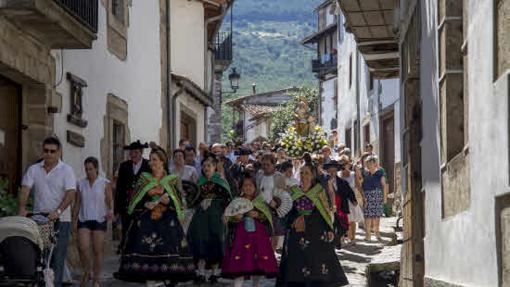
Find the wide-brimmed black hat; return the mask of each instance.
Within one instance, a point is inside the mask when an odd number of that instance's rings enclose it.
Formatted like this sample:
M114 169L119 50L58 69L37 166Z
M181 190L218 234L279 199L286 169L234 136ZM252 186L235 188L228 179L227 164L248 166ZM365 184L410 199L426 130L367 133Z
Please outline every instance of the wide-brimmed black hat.
M147 143L143 144L139 141L141 140L137 140L136 142L132 142L132 143L128 145L123 147L124 150L142 150L147 148L150 146Z
M240 149L236 151L235 150L234 155L238 156L247 155L251 155L252 153L252 151L246 148L240 147L242 148L238 148Z
M339 170L341 170L343 165L339 161L333 160L332 160L328 162L323 164L323 168L326 169L331 168L329 167L334 167L338 169Z

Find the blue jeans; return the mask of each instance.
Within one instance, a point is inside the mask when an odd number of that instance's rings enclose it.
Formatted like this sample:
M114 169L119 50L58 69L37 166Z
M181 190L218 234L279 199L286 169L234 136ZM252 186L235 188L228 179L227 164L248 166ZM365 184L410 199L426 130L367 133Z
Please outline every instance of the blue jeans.
M61 287L63 279L64 268L67 255L67 251L71 230L71 226L70 222L59 222L55 227L58 232L57 239L57 243L53 251L51 262L51 267L54 271L55 287Z

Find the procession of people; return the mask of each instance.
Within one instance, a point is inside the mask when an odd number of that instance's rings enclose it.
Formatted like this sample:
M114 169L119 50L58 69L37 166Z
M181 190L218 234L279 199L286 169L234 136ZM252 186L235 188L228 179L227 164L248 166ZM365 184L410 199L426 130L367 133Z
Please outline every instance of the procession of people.
M335 250L355 243L356 223L363 223L367 241L372 241L372 231L380 242L379 223L388 194L386 176L369 144L358 161L354 161L350 150L333 138L329 143L324 139L325 135L313 122L296 120L296 129L291 127L281 141L274 144L267 142L212 144L200 143L198 151L187 139L180 139L178 149L167 151L153 142L147 144L138 140L124 147L130 158L118 167L118 177L114 185L99 173L99 161L91 156L84 161L85 178L76 182L73 170L60 159L61 145L57 138L49 137L42 144L43 160L29 168L23 180L19 199L20 215L26 215L25 205L31 189L35 194L34 211L49 212L50 219L59 219L59 238L52 263L55 271L55 286L61 286L65 258L71 231L78 234L79 252L83 270L81 286L86 286L92 280L93 286L100 286L103 249L108 220L116 219L121 222L122 234L118 250L120 263L118 271L113 274L116 279L131 282L162 281L168 286L174 286L180 282L193 281L195 285L215 283L221 278L231 279L233 286L242 286L246 279L252 280L254 286L260 286L261 278L276 278L276 286L345 286L348 282ZM145 149L150 149L148 160L143 157ZM92 244L93 260L88 254Z

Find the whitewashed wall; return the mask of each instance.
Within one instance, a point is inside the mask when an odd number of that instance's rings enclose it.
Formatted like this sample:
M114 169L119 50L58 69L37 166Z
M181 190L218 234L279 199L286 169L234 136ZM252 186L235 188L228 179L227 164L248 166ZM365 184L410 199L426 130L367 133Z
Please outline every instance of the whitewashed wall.
M322 126L327 133L331 133L331 121L336 118L335 104L334 103L335 87L334 83L337 78L334 78L321 82L322 90L322 99L323 97L321 108L322 106L322 115L321 113L322 121Z
M246 132L246 142L250 143L251 142L257 138L261 136L267 138L269 137L269 129L267 121L261 121L258 125L254 126L251 124L254 122L250 120L254 117L251 113L245 112L244 123L244 129ZM247 129L249 125L251 128Z
M395 163L400 162L401 156L400 132L399 79L375 80L373 85L373 89L370 89L370 80L368 68L361 54L357 53L357 48L354 35L345 31L343 23L344 19L343 15L339 15L341 30L339 34L338 53L338 131L340 142L345 143L345 131L352 127L351 141L350 146L354 148L354 123L357 119L356 92L357 88L359 91L360 101L359 105L360 119L360 145L363 149L364 130L363 125L369 123L370 127L370 139L377 149L382 136L380 132L380 115L389 109L394 109L395 153ZM352 55L352 84L349 86L350 69L349 60ZM357 56L359 60L358 66L356 60Z
M186 77L194 82L203 89L205 89L205 58L206 54L205 47L205 35L204 10L203 4L199 1L179 0L172 0L170 5L171 17L171 69L173 73Z
M129 107L129 129L132 141L138 139L144 142L149 141L158 141L162 118L161 99L161 90L159 1L132 1L132 5L129 9L129 18L127 59L123 62L107 50L106 21L107 17L105 8L100 0L99 8L97 40L93 42L93 47L89 50L63 50L63 79L57 90L62 96L62 112L55 115L55 131L63 143L63 159L71 165L79 177L83 176L83 160L88 156L94 156L100 159L100 141L105 136L103 121L106 111L106 104L107 94L111 93L127 102ZM70 110L70 85L65 76L68 71L88 82L83 97L84 117L88 122L87 127L83 129L68 123L66 118ZM66 130L71 130L83 135L86 140L84 148L79 148L66 143ZM60 69L62 62L60 51L54 51L57 70L57 82L60 78Z
M469 145L471 202L468 210L446 219L442 219L440 157L439 100L437 66L437 37L436 14L437 0L422 4L421 11L422 18L421 65L421 93L423 104L422 174L423 186L426 195L425 212L426 235L425 240L425 276L445 282L468 286L498 286L498 280L494 201L494 196L509 192L508 139L508 85L504 76L495 82L493 78L494 65L493 56L493 1L469 1L468 53L469 69Z

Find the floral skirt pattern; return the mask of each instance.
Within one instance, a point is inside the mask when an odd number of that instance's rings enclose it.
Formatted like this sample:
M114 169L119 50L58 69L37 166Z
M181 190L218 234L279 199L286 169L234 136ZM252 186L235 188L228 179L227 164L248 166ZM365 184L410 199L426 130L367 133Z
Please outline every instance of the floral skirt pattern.
M329 242L327 233L329 228L317 210L314 210L312 214L305 217L305 232L299 232L292 228L288 232L285 239L284 250L280 267L279 277L277 281L277 286L303 286L326 287L334 287L347 285L348 281L337 257L335 250L334 242Z
M175 212L169 209L163 215L159 220L152 220L150 212L146 211L139 213L137 217L133 219L127 232L127 236L121 259L119 272L113 275L119 280L135 282L144 282L148 280L188 281L195 277L195 265L193 259L188 251L187 244L184 238L184 232Z
M365 197L367 201L366 206L364 206L364 210L363 210L365 218L377 218L382 217L383 213L383 206L384 194L382 189L377 189L373 190L366 190L364 191Z

